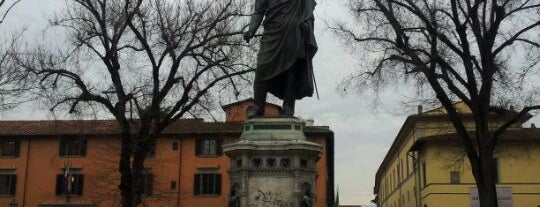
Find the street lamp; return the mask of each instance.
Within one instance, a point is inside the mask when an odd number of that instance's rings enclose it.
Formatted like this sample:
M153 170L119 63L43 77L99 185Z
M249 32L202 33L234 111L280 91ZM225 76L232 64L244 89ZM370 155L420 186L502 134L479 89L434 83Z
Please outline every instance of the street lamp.
M18 204L14 198L13 198L11 202L9 203L9 207L17 207L18 205Z

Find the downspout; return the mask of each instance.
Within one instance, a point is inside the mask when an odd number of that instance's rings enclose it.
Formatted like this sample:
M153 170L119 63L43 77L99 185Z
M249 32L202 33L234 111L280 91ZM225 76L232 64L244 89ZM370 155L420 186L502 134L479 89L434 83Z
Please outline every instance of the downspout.
M177 188L178 196L177 203L177 207L180 207L181 193L181 181L182 163L182 152L183 146L182 139L180 138L178 143L179 143L178 149L179 151L179 155L178 172L178 181Z
M421 196L419 176L419 168L418 151L414 152L413 152L412 156L413 160L413 168L415 183L415 188L414 190L416 195L415 197L416 207L420 207L421 203L420 200ZM417 139L416 127L413 130L413 144L416 143Z
M29 167L29 163L30 147L32 138L30 136L28 139L27 154L26 161L26 165L24 181L24 188L23 192L22 207L26 206L25 205L26 197L27 186L27 183Z
M334 134L332 131L330 134L326 136L327 158L327 169L328 173L327 194L327 204L328 206L332 206L334 202L335 198L335 194L334 192L335 188L334 171L334 143L335 145L334 138Z

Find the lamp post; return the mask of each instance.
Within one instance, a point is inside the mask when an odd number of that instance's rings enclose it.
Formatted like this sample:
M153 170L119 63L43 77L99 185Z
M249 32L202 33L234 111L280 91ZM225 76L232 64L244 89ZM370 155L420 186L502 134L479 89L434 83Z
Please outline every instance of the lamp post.
M9 204L9 207L17 207L18 205L17 201L13 198Z

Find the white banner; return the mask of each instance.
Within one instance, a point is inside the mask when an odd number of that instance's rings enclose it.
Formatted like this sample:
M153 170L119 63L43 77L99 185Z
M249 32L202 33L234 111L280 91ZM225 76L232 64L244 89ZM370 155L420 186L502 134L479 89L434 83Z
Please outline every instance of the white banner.
M495 190L497 190L497 194L498 206L501 207L512 207L512 189L509 187L499 187ZM470 187L470 195L471 207L480 207L479 200L478 190L476 187L472 187L471 189Z

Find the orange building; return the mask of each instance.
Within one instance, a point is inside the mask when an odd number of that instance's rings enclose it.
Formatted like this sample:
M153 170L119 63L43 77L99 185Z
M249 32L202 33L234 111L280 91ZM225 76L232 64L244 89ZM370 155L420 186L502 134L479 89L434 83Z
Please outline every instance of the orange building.
M119 130L114 120L71 120L69 121L0 121L0 206L9 206L10 202L25 207L79 207L120 206L120 193L117 188L119 177L117 170L120 148ZM205 122L201 119L186 119L178 121L169 127L156 142L155 153L147 159L144 177L145 194L144 199L145 206L205 207L226 206L229 186L228 171L230 163L229 158L221 153L221 145L238 141L242 130L242 123L246 119L245 110L251 103L249 99L222 107L226 113L226 122ZM317 163L316 201L317 207L332 206L334 197L333 191L334 181L334 147L333 132L324 126L307 126L304 131L309 140L323 146L323 151L320 159ZM277 115L280 108L276 105L268 104L267 115Z

